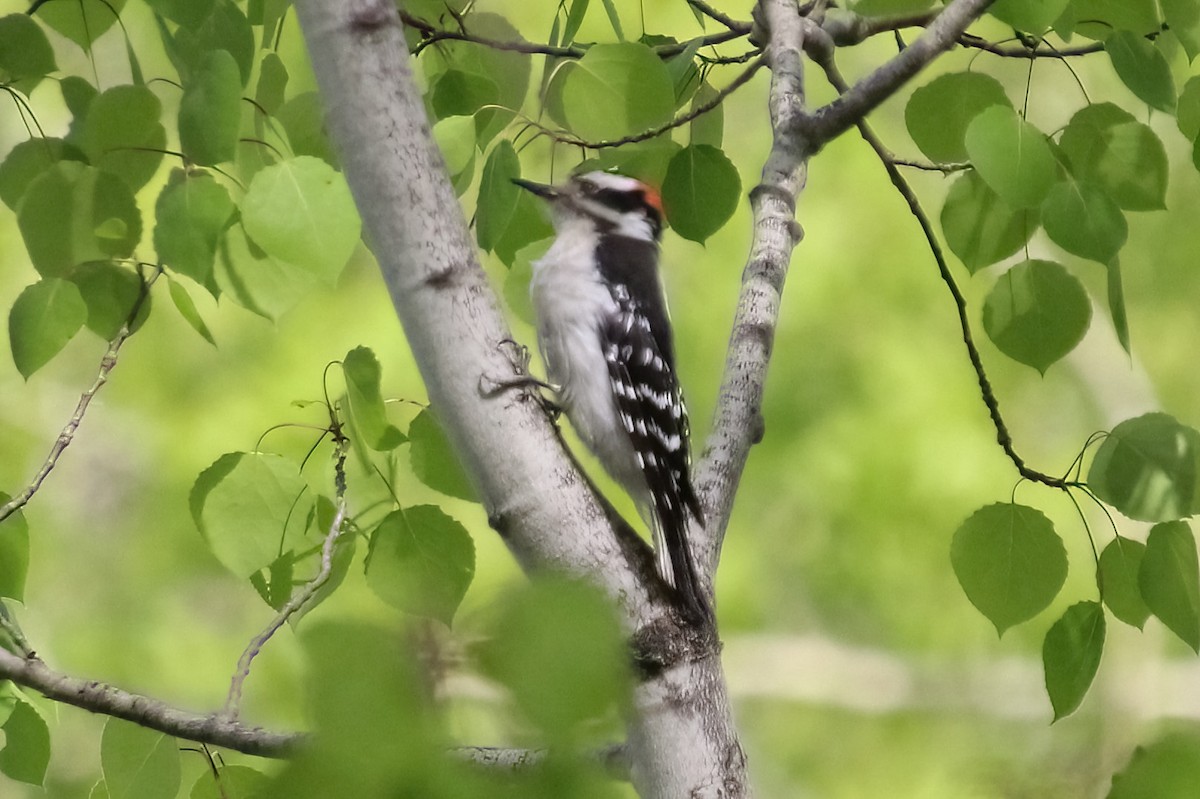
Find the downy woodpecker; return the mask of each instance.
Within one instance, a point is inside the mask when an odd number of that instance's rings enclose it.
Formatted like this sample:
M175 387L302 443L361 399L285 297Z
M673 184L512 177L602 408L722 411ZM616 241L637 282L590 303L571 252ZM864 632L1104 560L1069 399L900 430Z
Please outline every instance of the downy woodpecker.
M545 256L532 265L531 296L538 319L538 340L550 382L575 430L608 472L636 501L652 527L659 575L676 588L690 615L699 623L711 619L711 610L700 582L686 534L690 516L703 525L703 514L689 477L689 421L675 372L673 341L658 267L663 208L656 190L632 178L598 171L573 177L560 187L519 180L513 181L548 202L557 236Z

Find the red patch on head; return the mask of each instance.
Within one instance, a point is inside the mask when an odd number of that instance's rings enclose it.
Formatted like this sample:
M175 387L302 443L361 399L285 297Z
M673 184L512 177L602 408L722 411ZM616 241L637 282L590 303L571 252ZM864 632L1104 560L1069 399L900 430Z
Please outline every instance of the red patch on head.
M661 195L657 189L647 184L643 184L643 195L646 203L651 207L657 211L661 218L664 214Z

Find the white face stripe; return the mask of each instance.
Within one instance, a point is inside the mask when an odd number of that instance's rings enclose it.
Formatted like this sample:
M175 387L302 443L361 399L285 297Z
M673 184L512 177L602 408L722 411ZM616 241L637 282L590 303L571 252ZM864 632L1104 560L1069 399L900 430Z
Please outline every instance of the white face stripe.
M644 189L646 185L634 178L614 173L599 171L595 171L574 177L576 181L586 180L603 189L610 189L625 192L629 192Z

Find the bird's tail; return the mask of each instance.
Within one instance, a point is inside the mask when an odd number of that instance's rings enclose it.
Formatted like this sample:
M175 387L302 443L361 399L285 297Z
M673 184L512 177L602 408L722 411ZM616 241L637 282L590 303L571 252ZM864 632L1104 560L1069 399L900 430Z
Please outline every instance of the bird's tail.
M662 579L676 589L691 620L699 624L709 624L713 619L713 611L703 587L686 533L690 515L703 525L703 516L694 495L685 498L677 496L669 497L655 508L652 525L658 573Z

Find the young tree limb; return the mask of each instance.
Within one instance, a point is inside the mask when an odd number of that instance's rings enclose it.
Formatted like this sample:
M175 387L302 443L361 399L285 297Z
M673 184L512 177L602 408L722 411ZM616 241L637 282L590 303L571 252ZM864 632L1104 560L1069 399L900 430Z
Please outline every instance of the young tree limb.
M36 656L22 657L0 648L0 677L36 691L50 699L93 712L121 718L151 729L184 739L229 749L255 756L278 758L291 755L304 739L303 734L275 732L249 726L213 715L202 715L183 710L145 696L127 692L106 683L75 678L51 669Z

